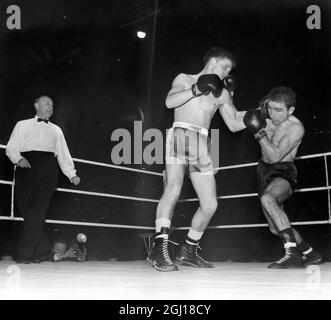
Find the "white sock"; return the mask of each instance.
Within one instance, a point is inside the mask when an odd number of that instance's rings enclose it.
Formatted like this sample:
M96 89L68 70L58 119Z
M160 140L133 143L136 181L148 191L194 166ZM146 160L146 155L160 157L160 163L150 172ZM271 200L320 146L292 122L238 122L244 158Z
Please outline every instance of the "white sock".
M297 247L297 246L296 242L285 242L284 244L284 248L286 248Z
M301 252L305 255L306 255L312 252L314 250L310 247L309 249L303 252Z
M187 233L187 238L189 238L185 241L191 244L197 244L200 240L201 239L204 232L200 232L195 230L191 227L189 230L188 235ZM190 243L189 239L193 240L196 243Z

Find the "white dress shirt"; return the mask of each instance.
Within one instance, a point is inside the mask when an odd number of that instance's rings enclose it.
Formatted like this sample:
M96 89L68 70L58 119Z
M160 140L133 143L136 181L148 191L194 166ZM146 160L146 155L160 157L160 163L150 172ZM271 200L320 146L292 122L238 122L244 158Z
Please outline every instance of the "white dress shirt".
M20 121L16 123L6 148L6 154L13 163L17 164L22 157L21 152L36 151L52 152L57 156L57 160L62 171L70 180L76 175L76 170L61 128L49 121L48 123L37 121L37 115L34 118Z

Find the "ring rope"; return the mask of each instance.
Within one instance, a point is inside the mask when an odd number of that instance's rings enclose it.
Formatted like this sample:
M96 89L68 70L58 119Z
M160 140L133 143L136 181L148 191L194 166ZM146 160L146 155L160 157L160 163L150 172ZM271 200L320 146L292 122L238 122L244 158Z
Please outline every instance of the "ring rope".
M330 193L329 178L328 171L328 167L327 156L324 155L325 174L326 178L326 184L328 188L328 207L329 221L331 224L331 208Z
M75 225L86 226L106 227L115 228L136 229L143 229L152 230L156 229L154 227L144 226L138 226L128 225L116 224L96 223L90 222L74 221L60 220L46 219L45 221L46 223L55 224ZM25 220L21 217L12 217L0 216L0 220L10 220L19 221L23 221Z
M160 201L156 199L142 198L129 196L125 196L114 194L102 193L98 192L94 192L78 190L62 188L56 188L57 191L71 193L82 194L89 195L106 197L123 199L139 201L152 202L158 202Z
M1 180L0 179L0 184L13 185L14 185L14 182L13 181Z
M266 223L261 223L259 224L242 224L228 225L208 226L207 229L225 229L240 228L259 227L266 227L270 226ZM317 221L305 221L295 222L291 222L291 225L312 225L329 224L329 220L321 220ZM173 229L180 230L187 230L191 228L189 227L179 227Z
M162 173L151 171L127 167L100 162L93 161L81 159L79 158L73 158L74 161L89 164L113 168L121 170L125 170L132 171L149 174L155 175L162 176ZM241 164L224 166L215 168L215 171L232 169L245 167L254 166L258 164L258 162L252 162L250 163L245 163ZM295 160L299 160L315 158L325 156L323 157L329 156L331 155L331 151L326 153L321 153L309 155L305 155L301 156L295 158ZM7 145L0 144L0 148L1 148L5 149Z
M257 162L250 162L252 163L247 163L241 164L224 166L215 168L216 171L223 170L239 168L244 167L255 166L259 163ZM309 155L300 156L295 158L295 160L299 160L315 158L320 157L326 157L331 155L331 152L326 152L328 153L321 153Z
M144 173L153 175L162 176L162 173L151 171L146 170L138 169L127 167L116 165L100 162L93 161L77 158L72 158L74 162L79 162L87 164L91 164L93 165L106 167L118 169L122 170L133 171L141 173ZM5 149L6 149L6 145L0 144L0 148Z
M244 194L231 195L221 196L217 196L217 199L225 199L240 198L253 197L258 196L258 193L248 193ZM304 192L321 191L326 190L330 191L331 187L330 187L324 186L326 187L317 187L307 188L297 189L293 192L298 193ZM197 198L189 198L187 199L181 199L177 202L188 202L199 201L199 199Z
M60 220L46 219L45 221L46 223L57 224L75 225L84 226L107 227L112 228L117 228L134 229L155 230L155 226L139 226L116 224L96 223L90 222L74 221ZM264 227L268 227L268 224L264 223L258 224L242 224L228 225L208 226L207 229L228 229L241 228ZM291 225L314 225L329 224L329 220L319 220L317 221L309 221L291 222ZM0 216L0 220L24 221L23 217L16 217ZM174 227L174 230L187 230L191 227Z
M136 172L149 174L153 175L162 176L162 173L151 171L146 170L138 169L127 167L116 165L109 164L100 162L98 162L87 160L75 158L73 158L74 161L83 163L88 164L90 164L105 167L113 168L123 170L132 171Z

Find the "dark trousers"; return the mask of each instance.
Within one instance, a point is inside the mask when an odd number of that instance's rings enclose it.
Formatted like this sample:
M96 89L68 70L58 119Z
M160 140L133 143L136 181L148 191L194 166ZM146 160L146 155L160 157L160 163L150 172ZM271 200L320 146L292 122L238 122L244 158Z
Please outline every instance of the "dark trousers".
M17 254L17 258L22 259L33 259L49 254L51 249L49 241L43 231L44 223L49 205L53 194L57 185L58 173L58 167L56 159L52 153L35 151L21 153L30 163L31 168L23 168L17 167L15 177L15 197L17 206L24 220L24 225L22 234L18 242Z

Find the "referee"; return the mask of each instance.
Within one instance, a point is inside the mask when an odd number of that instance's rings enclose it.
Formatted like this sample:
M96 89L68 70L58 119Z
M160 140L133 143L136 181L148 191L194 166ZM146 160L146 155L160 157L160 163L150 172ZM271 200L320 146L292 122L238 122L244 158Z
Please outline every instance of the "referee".
M50 259L51 247L49 241L43 231L44 222L51 199L57 185L58 173L58 164L62 171L70 180L75 185L80 184L80 179L76 174L76 170L61 128L49 121L53 113L53 101L47 96L41 96L35 100L34 106L36 111L35 117L30 119L19 121L15 126L7 145L6 154L12 162L16 165L15 180L15 195L16 203L21 214L24 219L24 226L22 234L18 242L17 252L15 260L18 263L38 263L42 261Z

